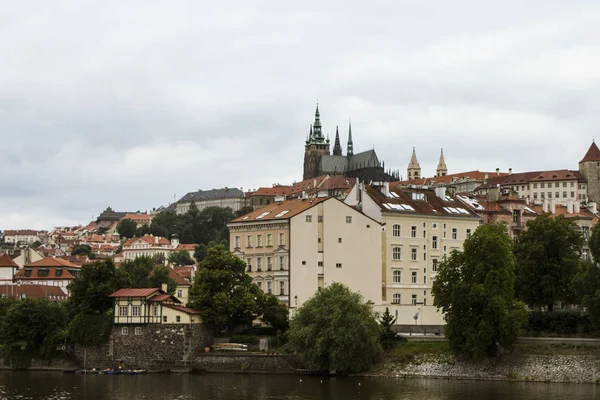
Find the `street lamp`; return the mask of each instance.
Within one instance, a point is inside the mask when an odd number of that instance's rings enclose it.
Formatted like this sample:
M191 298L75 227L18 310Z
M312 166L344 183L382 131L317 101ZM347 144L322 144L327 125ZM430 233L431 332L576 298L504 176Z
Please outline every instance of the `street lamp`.
M297 308L298 296L296 295L294 296L295 304L295 308Z

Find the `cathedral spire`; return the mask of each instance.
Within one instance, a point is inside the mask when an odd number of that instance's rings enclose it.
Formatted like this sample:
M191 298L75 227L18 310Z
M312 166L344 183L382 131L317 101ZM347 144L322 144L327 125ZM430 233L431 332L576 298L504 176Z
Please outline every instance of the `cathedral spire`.
M314 141L319 143L323 143L324 139L324 137L322 133L322 128L320 120L320 114L318 106L318 102L317 104L315 114L315 120L313 124L313 135Z
M333 151L333 155L340 156L342 155L342 151L339 136L339 131L337 125L336 128L336 133L334 146Z
M415 148L413 146L413 151L411 157L408 167L407 172L408 180L419 179L420 179L421 175L421 169L417 159L416 152Z
M351 126L351 121L349 121L349 131L347 149L347 156L352 156L353 154L353 144Z
M448 170L447 169L444 158L443 149L442 147L438 164L436 171L436 174L438 177L447 175Z

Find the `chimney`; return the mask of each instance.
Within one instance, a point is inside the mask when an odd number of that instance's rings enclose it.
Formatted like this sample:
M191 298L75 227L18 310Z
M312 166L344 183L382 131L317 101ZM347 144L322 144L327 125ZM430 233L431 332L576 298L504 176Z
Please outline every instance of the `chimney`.
M166 294L168 291L168 287L166 283L163 283L161 286L161 290L163 290Z
M508 170L508 174L511 175L512 175L512 168L509 168Z
M548 203L548 199L543 198L545 199L543 199L542 208L544 213L548 213L549 211Z
M574 201L573 205L574 207L573 206L574 210L574 213L579 213L580 211L580 203L578 201Z
M595 202L589 202L588 204L588 208L593 214L597 214L597 203Z
M496 168L496 175L499 175L500 173L500 169L498 168Z
M556 204L555 199L550 199L550 212L553 214L557 213L556 212Z
M573 200L567 200L567 213L569 214L573 214L574 210L573 204Z
M154 237L155 241L155 244L158 244L159 242L159 237L157 236Z
M500 194L500 189L499 185L497 185L495 186L490 188L488 192L488 201L491 202L497 202L499 198Z
M443 200L446 200L446 187L437 187L436 186L435 191L436 196Z

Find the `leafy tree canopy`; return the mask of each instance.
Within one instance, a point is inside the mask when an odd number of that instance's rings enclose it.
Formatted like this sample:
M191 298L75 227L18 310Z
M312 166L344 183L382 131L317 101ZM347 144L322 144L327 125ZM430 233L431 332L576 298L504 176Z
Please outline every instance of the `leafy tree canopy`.
M169 254L168 261L173 264L178 265L192 265L196 263L194 261L187 250L182 250L180 251L174 251Z
M597 224L592 227L590 237L588 243L589 248L593 259L596 262L600 261L600 224Z
M596 330L600 331L600 268L597 263L587 262L582 261L580 264L580 268L575 280L575 289L578 296L581 300L582 305L586 307L588 313L592 324Z
M129 277L130 283L130 287L137 288L161 288L163 284L167 284L167 289L168 293L172 294L175 292L177 284L169 275L168 267L161 265L160 261L155 257L141 256L131 260L124 260L119 268Z
M117 225L116 229L120 236L122 237L129 238L133 238L136 234L137 230L137 226L135 222L128 218L124 218L126 219L121 219Z
M72 251L71 255L75 256L76 255L84 255L88 256L89 259L92 254L93 254L91 246L90 246L86 244L75 244Z
M276 296L269 294L263 294L260 305L261 321L275 328L280 331L285 332L289 326L289 314L288 307L279 301Z
M288 333L289 343L291 347L308 368L324 371L335 371L343 373L359 372L366 370L374 364L383 352L380 342L380 329L374 312L370 304L364 302L361 296L340 283L334 283L318 292L296 311L291 321Z
M105 260L83 265L81 269L80 276L76 278L69 284L69 288L71 295L68 301L68 307L74 313L103 314L112 309L113 305L113 301L108 296L121 288L130 286L131 282L129 276L122 270L116 268L112 260Z
M583 240L573 221L565 219L561 216L554 217L543 215L527 223L527 230L520 235L514 249L517 262L516 279L515 284L518 297L525 302L533 306L547 306L549 311L553 310L554 303L558 301L567 302L574 300L573 279L577 272Z
M212 243L208 248L207 257L200 263L199 270L195 277L190 293L190 306L200 312L204 322L215 325L221 329L234 327L241 324L248 324L260 314L260 304L262 293L257 285L253 284L251 277L246 274L246 265L242 260L231 253L223 245Z
M471 237L464 242L464 252L453 251L448 259L442 262L438 268L438 274L432 288L435 306L442 309L446 319L446 335L452 348L455 352L477 357L481 357L498 349L498 345L505 347L512 345L517 338L521 329L527 321L526 305L514 299L514 280L515 260L512 250L512 242L507 234L505 225L500 223L489 223L479 227Z

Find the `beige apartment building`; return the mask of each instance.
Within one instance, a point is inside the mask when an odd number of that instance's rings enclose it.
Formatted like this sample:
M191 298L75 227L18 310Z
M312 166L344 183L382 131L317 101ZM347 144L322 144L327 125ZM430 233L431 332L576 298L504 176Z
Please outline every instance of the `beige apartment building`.
M454 197L447 195L444 187L435 190L400 188L390 189L388 183L369 185L357 184L345 201L350 205L360 207L365 214L385 225L385 231L382 236L383 261L381 267L381 309L388 307L397 317L397 324L444 325L443 315L434 307L431 292L432 285L436 277L439 263L454 250L462 250L463 241L472 234L480 224L480 217Z
M246 262L248 273L264 292L276 295L279 300L293 309L300 306L318 290L334 282L340 282L361 293L365 299L376 304L381 303L381 237L382 225L334 197L296 199L274 203L234 220L229 223L231 251Z

